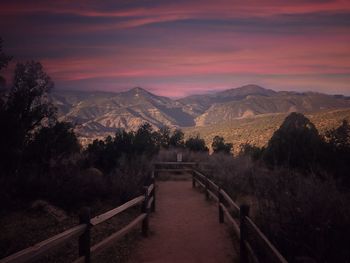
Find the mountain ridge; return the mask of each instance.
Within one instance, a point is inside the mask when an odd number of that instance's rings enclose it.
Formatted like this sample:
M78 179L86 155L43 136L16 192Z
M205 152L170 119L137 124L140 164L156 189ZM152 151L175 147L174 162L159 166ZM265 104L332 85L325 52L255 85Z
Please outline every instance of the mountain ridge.
M173 99L152 93L140 87L136 87L126 91L120 92L88 91L55 91L51 94L54 103L57 107L59 119L73 122L76 126L77 133L82 137L91 138L103 137L114 133L117 129L136 130L142 123L149 122L155 129L165 125L171 128L198 127L212 125L217 125L239 119L249 118L266 114L288 113L295 111L305 113L336 109L350 108L350 98L340 95L329 95L321 93L309 92L274 91L253 84L230 89L208 94L191 95L180 99Z

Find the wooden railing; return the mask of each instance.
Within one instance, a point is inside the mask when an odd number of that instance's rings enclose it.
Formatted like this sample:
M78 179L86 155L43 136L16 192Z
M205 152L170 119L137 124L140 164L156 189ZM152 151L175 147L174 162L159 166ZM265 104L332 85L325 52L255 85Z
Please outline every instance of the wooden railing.
M198 165L193 162L164 162L160 163L155 163L154 173L152 177L152 184L143 188L144 194L129 201L124 204L94 218L90 218L90 209L85 207L80 215L80 224L61 233L7 257L1 260L0 263L24 263L33 261L42 258L54 249L79 236L79 258L73 263L84 262L91 262L91 257L96 255L112 245L140 224L142 225L142 235L147 237L149 228L149 216L150 212L155 211L156 201L155 185L154 180L157 173L165 171L169 172L179 171L192 173L192 187L198 186L204 190L206 199L212 199L216 201L218 205L218 215L220 223L224 223L226 218L228 224L232 227L240 242L240 255L241 263L252 262L256 263L259 262L288 263L285 259L255 224L249 216L249 206L245 205L238 206L226 192L206 176L197 169ZM121 229L95 245L91 246L90 232L93 227L104 222L130 208L142 204L141 214Z
M148 236L149 224L149 213L155 211L155 204L156 198L155 191L154 176L152 176L152 184L143 188L144 194L137 197L125 203L124 204L94 218L90 218L90 208L83 208L80 217L80 224L63 232L43 241L0 260L0 263L22 263L31 262L42 258L53 250L79 236L79 258L73 262L75 263L82 262L91 262L91 257L96 255L112 245L140 224L142 225L142 235L146 237ZM142 207L140 216L139 215L124 227L95 245L91 246L91 241L90 232L93 227L104 222L126 210L137 205L141 205Z
M170 171L190 171L192 174L192 186L194 187L198 186L203 189L207 200L212 199L216 201L218 205L218 215L220 223L224 223L226 218L228 224L231 226L240 243L240 259L241 263L252 262L256 263L260 262L283 263L287 263L287 261L279 252L252 220L249 216L249 206L245 205L238 206L227 193L204 174L198 170L198 164L189 162L185 163L175 162L167 162L165 163L156 163L155 168L155 172ZM178 167L175 169L171 168L171 166Z
M202 173L195 169L193 169L192 180L193 180L192 184L195 188L197 183L204 191L207 199L211 198L218 203L219 222L223 224L226 218L230 226L231 225L236 235L240 241L240 258L242 263L249 262L255 262L287 263L287 261L272 244L252 220L249 216L249 205L244 205L238 206L226 192L206 176Z

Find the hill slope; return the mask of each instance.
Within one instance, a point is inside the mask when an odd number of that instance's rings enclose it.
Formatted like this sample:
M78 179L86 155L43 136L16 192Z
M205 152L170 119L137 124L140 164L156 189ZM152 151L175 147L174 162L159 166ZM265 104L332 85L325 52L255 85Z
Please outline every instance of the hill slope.
M59 115L61 120L67 120L77 124L78 133L84 136L102 136L109 133L113 133L119 128L130 130L136 129L143 123L147 122L155 127L159 127L166 125L171 127L176 126L186 127L194 125L193 117L183 111L183 107L176 102L168 98L157 96L141 88L135 88L128 91L119 93L93 92L72 92L68 91L62 92L57 92L53 94L53 99L59 110Z
M205 139L207 145L210 146L212 142L213 137L217 135L224 137L227 142L233 143L235 152L239 151L239 146L242 144L247 143L261 147L266 145L268 141L276 130L278 129L288 114L289 113L280 113L276 114L266 114L253 117L237 119L225 123L200 127L184 128L185 137L187 137L198 134ZM345 109L322 111L305 114L315 125L321 135L327 130L339 126L344 118L350 122L350 108Z
M57 105L60 119L70 121L76 124L76 131L80 137L90 139L101 138L114 133L118 129L135 130L143 123L147 122L156 128L166 125L170 127L183 127L219 126L223 130L232 123L240 123L249 122L252 117L263 117L267 114L280 114L284 115L294 111L306 113L346 108L350 108L350 99L343 96L337 96L315 93L278 92L260 87L256 85L249 85L210 94L194 95L175 100L153 94L141 88L134 88L128 91L118 93L102 92L57 91L52 94L53 101Z

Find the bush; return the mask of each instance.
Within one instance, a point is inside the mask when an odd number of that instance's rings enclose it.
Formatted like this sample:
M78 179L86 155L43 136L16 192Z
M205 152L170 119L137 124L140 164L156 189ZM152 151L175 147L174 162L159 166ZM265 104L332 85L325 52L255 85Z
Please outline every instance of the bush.
M279 129L272 136L264 153L264 161L272 167L276 165L303 170L311 170L316 164L320 163L321 158L321 154L323 150L323 142L314 125L303 115L299 113L291 113L285 120Z
M219 153L230 154L233 149L233 144L231 143L225 143L224 137L216 136L213 138L212 147L214 153Z
M265 148L263 147L261 148L247 143L245 144L241 144L240 147L240 151L238 155L241 156L248 156L253 159L252 160L256 161L262 158Z
M248 156L239 156L235 158L222 154L209 155L206 161L206 168L205 173L219 185L239 204L250 204L251 216L268 238L286 258L290 262L296 262L302 258L311 258L319 262L347 262L350 258L350 253L347 245L350 241L350 223L349 194L341 191L332 177L326 174L321 178L311 173L303 174L281 167L277 167L272 171L265 168L262 162L254 161Z
M196 152L208 152L209 150L205 143L204 139L200 138L198 134L197 136L188 138L185 142L185 147L191 151Z

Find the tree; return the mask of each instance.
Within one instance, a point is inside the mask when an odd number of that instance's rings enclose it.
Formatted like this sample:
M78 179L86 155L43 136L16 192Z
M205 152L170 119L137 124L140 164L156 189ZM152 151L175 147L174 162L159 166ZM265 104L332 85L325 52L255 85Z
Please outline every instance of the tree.
M327 167L332 174L337 178L341 179L342 186L350 187L350 178L348 172L350 168L350 126L347 120L343 120L342 124L338 127L334 129L329 130L325 132L326 150L324 161L322 164Z
M0 115L0 120L2 124L2 129L0 129L0 138L1 148L0 153L2 157L0 161L0 167L6 171L13 171L21 166L22 157L25 148L33 138L34 134L43 127L48 127L55 124L56 120L55 111L55 107L49 102L48 93L53 87L53 83L48 75L44 72L41 64L37 62L32 61L25 63L17 63L15 71L13 85L10 91L7 100L2 104Z
M44 173L50 169L50 164L52 160L59 162L66 158L70 157L71 153L78 153L80 150L80 145L76 136L70 123L64 122L57 122L52 126L44 127L37 131L35 135L33 140L29 143L28 147L25 151L26 155L26 163L31 166L35 166L36 170L40 170Z
M298 113L291 113L284 121L280 128L275 132L269 142L264 154L264 159L270 166L277 165L293 168L298 168L302 170L308 170L315 164L320 161L323 143L314 124L302 114Z
M1 37L0 39L0 71L8 66L8 64L12 59L12 57L7 55L3 52L3 41ZM6 81L4 77L0 75L0 88L5 87Z
M138 154L142 154L144 153L148 155L151 155L155 153L159 150L159 146L156 143L156 132L153 131L152 126L148 123L146 123L141 125L137 131L136 131L133 144L134 144L134 148L136 153Z
M176 129L171 136L169 140L169 145L173 147L183 147L184 145L184 134L180 129Z
M325 136L327 143L331 145L335 150L343 150L350 149L350 126L347 120L343 120L341 125L337 128L326 131Z
M190 151L199 152L208 152L209 150L205 143L204 139L200 138L198 134L197 136L193 137L191 137L185 141L185 147L189 149Z
M212 146L214 154L215 153L221 153L230 154L232 149L233 149L233 144L231 143L225 143L225 142L224 138L219 136L215 136L213 139Z
M240 145L240 150L239 155L242 156L249 156L255 161L261 158L265 149L264 147L261 148L254 145L252 145L248 143L245 143Z
M156 134L157 138L157 144L161 147L166 149L169 148L170 142L170 131L169 127L165 126L164 126L160 128Z

